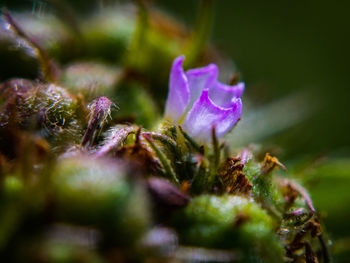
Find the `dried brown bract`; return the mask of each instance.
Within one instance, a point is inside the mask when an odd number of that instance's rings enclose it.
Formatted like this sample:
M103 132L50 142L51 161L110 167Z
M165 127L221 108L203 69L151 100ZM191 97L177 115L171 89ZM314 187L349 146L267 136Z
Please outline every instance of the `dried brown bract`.
M304 257L307 263L314 263L318 262L318 260L316 254L312 249L310 243L304 240L309 233L313 239L320 236L321 234L321 229L320 225L317 220L317 218L310 220L301 227L299 231L295 234L293 241L286 247L287 255L287 256L296 260L297 258ZM304 247L305 251L304 255L299 255L297 252Z
M287 210L293 205L299 194L297 190L293 187L292 186L291 184L287 183L281 187L281 190L285 200L285 210Z
M272 172L275 169L279 167L280 167L285 170L286 170L286 168L277 158L272 156L267 153L266 153L263 164L262 164L261 168L261 172L264 174L268 174Z
M240 158L230 157L225 161L219 169L218 174L218 175L223 183L226 192L231 193L237 193L248 194L252 187L252 185L249 181L245 174L243 172L244 164L240 163L239 164Z

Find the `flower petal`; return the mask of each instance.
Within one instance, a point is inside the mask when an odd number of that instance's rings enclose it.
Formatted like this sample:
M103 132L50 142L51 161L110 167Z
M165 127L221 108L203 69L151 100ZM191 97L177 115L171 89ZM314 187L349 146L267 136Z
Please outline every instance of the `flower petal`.
M189 70L185 73L188 79L190 94L190 101L188 106L191 108L193 104L201 95L203 90L205 89L209 89L215 82L217 78L218 74L218 69L216 65L214 64L210 64L204 67Z
M184 72L182 67L182 63L184 59L184 56L178 56L174 61L172 65L169 82L169 91L166 103L165 118L174 122L178 122L181 117L186 109L190 99L190 94L187 77Z
M233 98L239 98L242 94L244 90L245 86L243 82L241 82L236 85L232 86L218 82L211 86L209 90L209 96L212 101L217 105L221 107L227 108L232 106L234 102L233 103Z
M184 130L191 136L195 137L199 141L203 143L207 143L211 141L211 137L212 127L215 126L216 128L216 134L219 138L231 130L235 123L237 122L241 115L242 109L242 103L240 98L234 98L232 102L232 108L223 108L216 105L209 99L209 90L203 90L202 94L198 100L194 104L192 108L188 113L184 121L183 126Z

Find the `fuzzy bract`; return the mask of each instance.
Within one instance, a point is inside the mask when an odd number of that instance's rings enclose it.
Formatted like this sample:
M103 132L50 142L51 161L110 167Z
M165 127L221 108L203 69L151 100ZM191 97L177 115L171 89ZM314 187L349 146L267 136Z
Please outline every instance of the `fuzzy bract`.
M185 56L179 56L174 60L170 74L169 83L169 91L166 103L165 118L174 123L181 124L186 132L200 142L207 143L211 140L213 127L215 127L217 137L220 137L230 131L240 118L242 111L242 102L240 98L244 90L244 83L241 82L232 86L224 84L218 81L218 67L214 64L210 64L204 67L189 70L184 72L182 65Z

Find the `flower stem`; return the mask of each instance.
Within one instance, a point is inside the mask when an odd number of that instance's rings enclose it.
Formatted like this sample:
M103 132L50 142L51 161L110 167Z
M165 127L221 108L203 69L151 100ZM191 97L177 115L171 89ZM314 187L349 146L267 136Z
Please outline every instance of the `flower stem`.
M181 133L184 137L190 144L195 150L196 151L200 153L200 154L204 154L204 152L203 147L202 147L196 142L184 131L180 125L178 127Z
M176 159L180 159L181 157L181 153L178 148L175 141L167 136L166 135L150 132L146 132L142 133L150 137L155 140L159 141L162 144L167 147L170 152L174 155Z
M198 161L197 168L195 175L194 175L191 187L191 192L194 194L201 194L206 187L207 181L207 166L206 159L201 156L199 156L197 157Z
M217 171L219 166L220 158L220 150L218 140L216 134L216 130L214 125L212 128L212 141L213 151L213 155L211 159L209 173L208 183L208 187L211 188L215 181L215 177L217 176Z
M157 147L152 138L151 138L146 134L142 134L142 135L147 141L151 147L154 151L162 165L164 169L166 174L169 178L171 180L177 184L179 184L179 182L175 173L166 157L162 151Z

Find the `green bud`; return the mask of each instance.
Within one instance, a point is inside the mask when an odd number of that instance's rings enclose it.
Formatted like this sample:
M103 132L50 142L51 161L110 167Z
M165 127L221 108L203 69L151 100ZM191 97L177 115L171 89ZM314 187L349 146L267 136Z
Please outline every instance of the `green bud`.
M105 234L115 242L124 244L138 237L145 229L149 223L148 200L142 186L136 182L131 182L128 178L129 174L125 166L115 164L108 159L85 157L87 156L80 156L68 159L62 159L57 165L54 176L52 177L56 199L57 215L59 219L79 224L90 225L96 225L105 230Z
M82 121L78 118L79 114L80 106L76 98L67 92L64 88L51 84L46 84L36 83L32 81L23 79L14 79L6 82L1 85L2 92L0 96L3 101L3 105L0 120L2 126L11 125L16 125L25 130L38 131L42 137L46 138L57 146L60 142L64 141L65 143L73 141L78 141L81 134Z
M267 262L282 262L282 254L283 256L282 246L275 236L274 229L275 225L271 217L254 202L251 200L243 197L226 195L222 196L203 195L193 199L185 209L178 214L174 223L180 235L180 241L185 244L193 246L202 246L210 248L216 248L237 249L247 255L254 254Z

